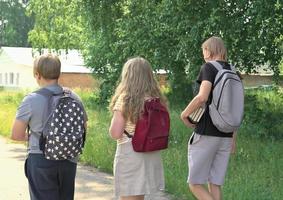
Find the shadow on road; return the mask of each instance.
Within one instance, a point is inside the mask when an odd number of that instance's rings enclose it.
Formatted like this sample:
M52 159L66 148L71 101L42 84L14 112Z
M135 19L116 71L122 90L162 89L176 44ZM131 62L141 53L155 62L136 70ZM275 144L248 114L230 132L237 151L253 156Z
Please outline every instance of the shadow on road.
M28 183L26 178L24 175L24 161L26 157L27 153L26 148L22 143L11 143L6 139L0 136L0 175L1 179L0 184L0 199L23 200L29 199L28 188ZM93 167L81 165L78 165L76 180L75 200L115 200L114 195L114 180L113 176L99 171ZM146 200L167 200L172 199L163 193L161 193L150 197L146 197Z

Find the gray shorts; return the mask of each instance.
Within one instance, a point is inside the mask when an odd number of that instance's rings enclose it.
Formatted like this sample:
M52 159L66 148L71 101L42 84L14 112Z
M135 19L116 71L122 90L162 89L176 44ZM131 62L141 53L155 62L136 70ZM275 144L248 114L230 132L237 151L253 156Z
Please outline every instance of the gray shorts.
M204 184L208 182L217 185L223 185L228 164L229 160L232 143L232 138L228 137L220 137L200 135L195 133L194 132L189 141L188 148L188 156L189 170L188 183L193 184Z

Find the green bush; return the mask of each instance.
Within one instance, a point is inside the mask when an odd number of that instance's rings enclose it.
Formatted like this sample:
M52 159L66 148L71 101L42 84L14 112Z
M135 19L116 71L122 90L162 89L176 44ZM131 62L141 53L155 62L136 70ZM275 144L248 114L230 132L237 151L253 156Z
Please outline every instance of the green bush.
M245 100L245 111L243 123L242 127L244 134L254 137L263 138L272 138L279 139L279 138L283 139L283 90L276 87L268 87L266 88L260 88L246 91Z

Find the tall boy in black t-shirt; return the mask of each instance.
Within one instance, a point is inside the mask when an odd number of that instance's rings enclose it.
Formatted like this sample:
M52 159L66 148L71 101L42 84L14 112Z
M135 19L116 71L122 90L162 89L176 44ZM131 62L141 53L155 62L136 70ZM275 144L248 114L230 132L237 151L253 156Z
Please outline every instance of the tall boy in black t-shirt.
M197 124L193 124L188 120L188 116L192 114L198 108L205 104L209 105L211 103L212 95L212 87L218 70L211 64L207 62L212 61L217 61L222 65L224 69L231 69L230 65L227 63L226 59L227 51L221 38L217 37L211 37L202 44L203 56L206 63L201 68L197 81L200 85L199 92L188 105L181 114L181 119L186 126L190 128L195 128L194 132L189 142L188 163L189 161L189 172L188 181L190 189L196 198L208 200L221 200L221 185L223 185L226 172L230 155L230 152L235 152L235 137L236 133L224 133L218 130L213 124L209 113L209 109L206 110L200 120ZM208 190L202 185L208 183Z

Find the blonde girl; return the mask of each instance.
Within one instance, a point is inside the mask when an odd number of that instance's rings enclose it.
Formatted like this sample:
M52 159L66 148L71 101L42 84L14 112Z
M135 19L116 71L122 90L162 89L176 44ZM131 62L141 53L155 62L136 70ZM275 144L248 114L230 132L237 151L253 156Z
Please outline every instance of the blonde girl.
M135 125L140 115L143 111L144 101L151 98L156 97L160 98L161 102L166 106L166 99L161 93L158 84L154 78L150 63L145 59L141 57L136 57L131 59L130 59L124 64L120 82L110 103L110 109L113 113L111 124L109 130L111 137L117 141L117 147L114 162L115 194L120 200L143 200L145 195L155 193L159 190L164 189L164 181L162 161L159 151L140 153L134 151L132 146L131 139L124 134L124 130L134 136Z

